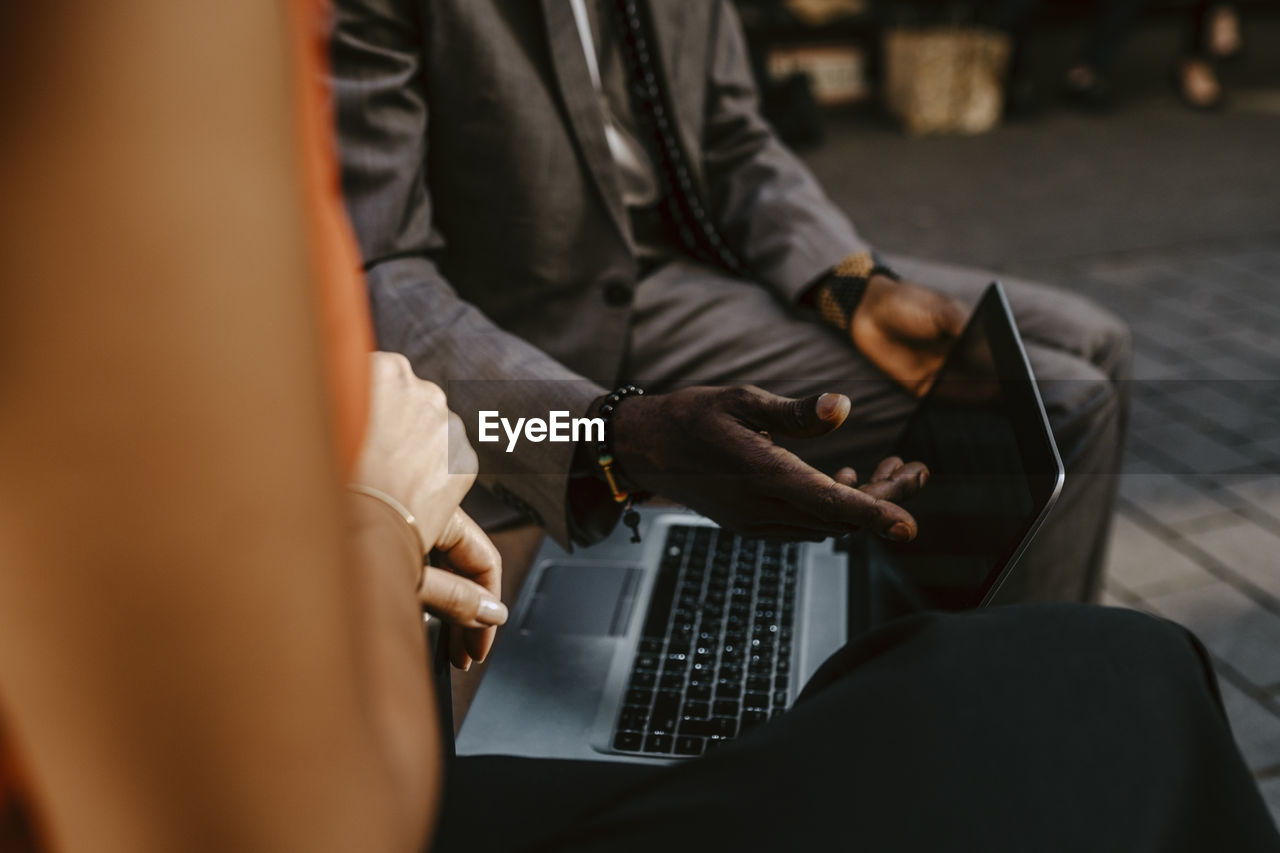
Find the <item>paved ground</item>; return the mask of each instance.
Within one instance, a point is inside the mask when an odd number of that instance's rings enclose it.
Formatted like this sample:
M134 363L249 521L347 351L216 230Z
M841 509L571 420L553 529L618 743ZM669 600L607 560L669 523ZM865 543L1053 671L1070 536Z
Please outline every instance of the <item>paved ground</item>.
M1162 76L1176 43L1176 27L1158 22L1145 29L1123 71L1129 98L1117 114L1103 118L1052 112L1036 123L1010 126L979 138L904 139L880 120L861 115L834 120L827 144L806 156L834 197L853 213L863 232L884 249L983 265L1053 282L1091 295L1129 320L1136 342L1133 419L1107 583L1107 603L1148 609L1190 626L1211 649L1239 745L1280 823L1280 68L1280 19L1274 16L1250 24L1250 58L1227 79L1236 85L1231 109L1218 117L1189 114L1162 89ZM1068 36L1046 39L1046 57L1063 56ZM1045 77L1057 71L1046 58Z

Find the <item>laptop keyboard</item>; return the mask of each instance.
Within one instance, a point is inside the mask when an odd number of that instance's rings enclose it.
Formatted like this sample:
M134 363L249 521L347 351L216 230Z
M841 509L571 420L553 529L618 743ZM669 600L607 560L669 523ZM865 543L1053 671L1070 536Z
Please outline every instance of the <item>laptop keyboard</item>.
M715 527L674 525L669 528L658 573L624 701L612 737L616 751L657 756L697 756L783 712L788 702L799 547L795 544L744 539Z

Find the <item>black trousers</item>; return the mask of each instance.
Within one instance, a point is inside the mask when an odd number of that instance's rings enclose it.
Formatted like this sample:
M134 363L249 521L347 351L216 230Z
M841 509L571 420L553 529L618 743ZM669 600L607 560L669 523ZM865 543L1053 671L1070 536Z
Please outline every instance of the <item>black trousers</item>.
M701 759L664 767L492 757L458 758L450 768L436 850L675 851L848 849L864 851L1124 851L1280 851L1280 838L1232 738L1205 651L1190 633L1173 624L1131 611L1082 605L1023 605L955 615L914 615L873 632L840 650L816 673L792 711Z

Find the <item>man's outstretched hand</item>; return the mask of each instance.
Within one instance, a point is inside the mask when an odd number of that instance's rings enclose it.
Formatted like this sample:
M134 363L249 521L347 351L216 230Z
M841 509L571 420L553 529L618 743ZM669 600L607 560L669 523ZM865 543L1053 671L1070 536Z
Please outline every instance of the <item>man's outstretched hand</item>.
M928 391L951 346L963 331L968 313L964 306L952 297L906 281L896 281L881 274L871 277L850 323L850 335L857 349L900 385L916 396L922 396Z
M885 459L868 483L858 488L854 471L843 468L833 480L772 441L772 436L818 437L840 426L851 411L848 397L830 393L799 400L780 397L749 385L729 388L693 387L661 395L634 397L620 403L613 416L613 455L629 488L656 493L683 503L741 535L798 540L817 540L867 527L895 541L910 541L918 533L915 519L896 503L910 497L927 481L928 473L923 463Z

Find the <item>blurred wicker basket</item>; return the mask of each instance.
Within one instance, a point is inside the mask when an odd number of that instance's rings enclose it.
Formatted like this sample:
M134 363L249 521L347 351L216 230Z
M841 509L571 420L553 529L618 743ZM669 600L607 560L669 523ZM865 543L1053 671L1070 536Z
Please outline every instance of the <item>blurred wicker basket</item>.
M999 121L1003 104L1003 87L1010 51L1009 37L1004 33L975 27L946 26L915 29L897 28L886 31L884 49L884 96L888 111L899 119L908 133L915 135L945 133L975 134L990 130Z

